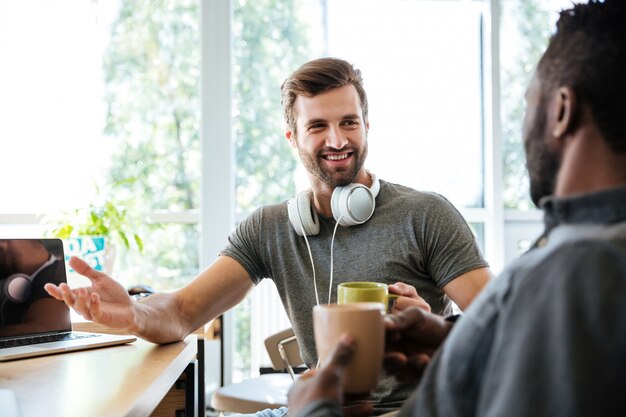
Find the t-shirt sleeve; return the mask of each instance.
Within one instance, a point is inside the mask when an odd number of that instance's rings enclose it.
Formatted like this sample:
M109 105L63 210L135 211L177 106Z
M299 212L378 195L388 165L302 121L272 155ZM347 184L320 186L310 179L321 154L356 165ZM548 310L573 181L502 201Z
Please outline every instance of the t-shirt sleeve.
M472 230L457 209L444 197L431 192L431 196L420 209L425 211L425 216L421 218L422 224L415 225L416 230L422 231L418 239L422 245L428 274L434 279L440 289L441 288L460 275L475 269L489 266L482 255L475 236Z
M261 208L255 211L238 225L233 233L229 236L227 245L220 254L233 258L241 264L248 272L253 282L257 285L263 278L268 276L268 272L265 267L261 254L259 250L262 246L260 240L263 215L263 209Z

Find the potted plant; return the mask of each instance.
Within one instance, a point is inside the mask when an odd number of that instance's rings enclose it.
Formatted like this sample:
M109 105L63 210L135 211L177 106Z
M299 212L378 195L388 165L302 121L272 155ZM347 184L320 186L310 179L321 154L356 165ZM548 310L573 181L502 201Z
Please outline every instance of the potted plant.
M103 271L109 274L113 271L116 250L119 246L128 249L135 246L141 253L143 249L143 242L137 231L136 217L122 203L110 200L100 204L91 203L87 206L64 213L59 219L48 219L49 232L47 234L64 240L67 255L71 256L76 255L86 260L94 269Z

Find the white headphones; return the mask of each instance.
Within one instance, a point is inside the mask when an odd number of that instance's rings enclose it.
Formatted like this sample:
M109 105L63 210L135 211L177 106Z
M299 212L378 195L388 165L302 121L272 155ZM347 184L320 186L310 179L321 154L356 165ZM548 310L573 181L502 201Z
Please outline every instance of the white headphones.
M52 254L49 260L48 260L36 270L33 274L29 275L22 273L13 274L6 278L2 284L2 290L1 294L7 299L15 303L21 303L25 302L30 298L32 282L41 271L54 263L57 259Z
M380 189L380 184L375 175L371 174L372 183L371 189L359 183L354 183L341 187L336 187L333 191L331 198L331 208L334 219L342 226L351 226L365 223L373 214L375 207L375 201ZM288 201L288 211L289 219L294 229L298 235L303 236L302 229L306 235L318 235L320 228L318 216L314 209L309 196L309 191L302 191L295 197Z

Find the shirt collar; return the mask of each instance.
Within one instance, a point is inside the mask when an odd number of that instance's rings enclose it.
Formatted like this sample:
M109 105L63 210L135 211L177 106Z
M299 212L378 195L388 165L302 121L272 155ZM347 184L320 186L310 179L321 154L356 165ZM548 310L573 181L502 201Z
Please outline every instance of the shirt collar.
M547 229L550 229L559 224L600 223L614 223L626 220L626 185L614 188L597 192L568 197L559 197L552 196L546 197L540 201L540 205L544 211L544 221Z

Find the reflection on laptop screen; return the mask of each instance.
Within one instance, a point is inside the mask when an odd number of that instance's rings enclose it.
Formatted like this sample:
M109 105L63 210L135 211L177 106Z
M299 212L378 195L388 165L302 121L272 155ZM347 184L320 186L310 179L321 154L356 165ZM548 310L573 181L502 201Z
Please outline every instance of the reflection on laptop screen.
M66 273L63 252L63 245L61 239L0 239L0 338L29 334L63 331L71 331L70 314L68 307L62 302L50 297L44 289L44 284L49 282L57 285L66 281Z

